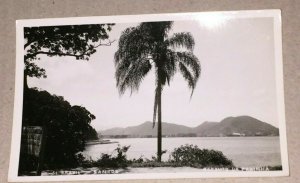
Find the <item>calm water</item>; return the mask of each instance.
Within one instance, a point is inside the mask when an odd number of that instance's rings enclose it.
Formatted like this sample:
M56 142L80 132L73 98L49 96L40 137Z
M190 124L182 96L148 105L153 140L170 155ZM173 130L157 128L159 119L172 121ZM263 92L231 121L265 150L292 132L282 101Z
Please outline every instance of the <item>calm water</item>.
M167 151L167 153L163 155L162 159L167 160L171 151L175 148L187 144L191 144L196 145L201 148L212 149L222 151L228 158L232 160L235 165L241 167L247 167L270 166L281 165L280 150L279 137L187 137L183 138L179 137L177 138L162 138L162 149ZM83 153L84 155L93 159L97 159L102 153L106 153L111 154L116 147L120 144L122 146L126 145L130 145L130 148L127 153L127 157L130 159L134 158L138 158L142 156L146 158L150 158L155 155L157 147L157 138L130 138L128 139L111 139L111 141L116 141L119 143L111 144L103 144L87 146L86 150Z

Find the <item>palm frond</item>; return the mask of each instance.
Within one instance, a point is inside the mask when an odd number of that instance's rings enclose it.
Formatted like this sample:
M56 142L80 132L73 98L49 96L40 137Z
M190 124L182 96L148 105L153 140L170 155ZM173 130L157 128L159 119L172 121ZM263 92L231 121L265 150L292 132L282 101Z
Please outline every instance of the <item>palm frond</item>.
M118 49L116 52L114 57L116 70L115 75L117 81L117 85L120 94L123 94L127 88L131 90L131 94L134 90L138 90L140 83L145 76L151 68L150 60L151 58L149 53L151 52L151 39L145 34L138 27L132 28L133 27L125 29L122 34L119 40Z
M191 88L192 89L191 96L193 95L193 92L196 85L195 80L193 77L192 73L189 70L183 63L179 62L179 69L184 78L188 83L189 88Z
M131 27L122 32L122 34L119 40L118 49L114 56L115 64L116 65L121 61L125 59L129 59L135 58L131 61L133 61L137 60L137 58L147 58L152 50L151 49L151 41L142 31L137 28L133 28Z
M193 73L193 77L195 81L194 80L195 84L200 76L201 72L201 66L199 61L197 57L191 52L174 52L175 58L177 61L181 62L187 66L191 69Z
M170 30L173 24L173 22L171 21L164 21L162 22L145 22L141 23L139 27L143 32L148 33L151 37L155 39L161 37L166 38L168 33Z
M162 69L165 73L166 79L168 83L169 86L170 82L170 81L175 74L177 70L177 65L175 56L171 50L167 49L166 54L165 53L166 57L164 59L163 69Z
M115 76L117 80L117 85L120 94L123 94L127 88L131 90L131 94L133 91L137 91L139 87L141 82L146 75L151 69L151 65L149 61L150 60L139 60L139 62L139 64L128 63L130 62L124 60L122 60L124 61L117 65ZM138 61L134 62L137 63Z
M193 51L195 43L192 35L188 32L181 32L179 33L174 33L174 35L168 39L166 41L166 45L167 43L169 47L173 48L173 49L182 47L188 49L189 51Z

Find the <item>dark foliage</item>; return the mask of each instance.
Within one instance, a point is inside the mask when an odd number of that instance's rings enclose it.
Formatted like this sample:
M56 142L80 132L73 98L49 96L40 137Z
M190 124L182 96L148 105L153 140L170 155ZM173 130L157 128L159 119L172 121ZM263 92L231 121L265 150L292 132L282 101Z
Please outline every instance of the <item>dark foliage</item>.
M111 41L108 40L108 33L113 25L114 24L92 24L88 25L79 25L57 26L26 27L24 29L24 33L25 43L24 47L25 53L24 57L25 67L25 75L32 77L47 77L44 69L37 66L33 61L37 60L39 55L46 55L50 57L55 56L69 56L74 57L79 60L88 60L90 55L96 52L96 48L100 46L107 46L111 44ZM102 41L107 40L104 42Z
M282 170L282 166L280 165L276 166L268 166L268 169L271 171L277 171Z
M42 126L47 128L47 135L44 159L44 168L50 169L54 169L68 167L73 167L78 165L76 154L78 152L84 150L86 141L92 139L97 139L97 133L94 128L90 126L91 121L96 117L82 106L71 106L63 97L49 94L47 91L39 91L36 89L29 89L24 93L23 116L22 126ZM26 156L21 151L20 160L20 172L35 169L36 165L34 158Z
M121 147L119 146L114 150L116 151L116 155L112 154L110 155L106 154L102 154L100 158L98 159L96 163L97 167L106 168L124 168L128 166L128 161L126 156L126 152L127 152L130 146L125 146Z
M164 161L158 162L156 155L149 159L141 157L137 159L127 159L126 154L130 146L117 147L112 154L101 154L100 158L95 161L91 159L87 159L81 154L77 155L81 166L85 168L89 167L98 167L99 169L114 168L112 169L131 167L181 167L186 166L198 168L234 168L232 161L227 158L222 152L213 150L200 149L196 146L192 145L185 145L174 149L170 156L169 161ZM166 151L163 152L166 153Z
M78 60L89 60L90 55L96 52L96 48L100 46L108 46L112 43L108 38L108 33L114 24L95 24L91 25L79 25L57 26L24 27L24 37L25 41L24 48L24 61L25 65L24 72L24 88L23 119L22 126L35 125L46 127L48 133L47 137L47 141L45 149L45 168L55 169L58 168L78 166L76 153L83 150L87 140L93 140L98 139L97 132L90 125L91 120L96 118L91 113L82 106L71 106L63 97L52 95L45 91L39 91L35 89L29 89L27 85L27 76L32 77L46 77L46 73L45 69L41 68L36 65L36 60L39 60L41 55L45 55L49 57L56 56L68 56L76 58ZM21 151L20 160L19 172L36 169L36 159L29 156L25 156Z
M174 149L174 150L171 154L170 160L168 161L182 164L183 166L202 167L216 167L220 166L225 167L223 166L233 167L233 162L226 157L221 151L210 150L206 149L201 149L196 146L192 145L185 145Z
M80 166L85 167L97 167L100 169L111 168L115 169L120 168L125 168L129 165L130 161L127 159L127 155L126 154L130 147L131 146L124 146L122 147L118 146L113 152L112 154L106 154L102 153L100 157L97 161L91 160L92 159L89 160L83 157L82 154L78 154L77 157L78 161Z

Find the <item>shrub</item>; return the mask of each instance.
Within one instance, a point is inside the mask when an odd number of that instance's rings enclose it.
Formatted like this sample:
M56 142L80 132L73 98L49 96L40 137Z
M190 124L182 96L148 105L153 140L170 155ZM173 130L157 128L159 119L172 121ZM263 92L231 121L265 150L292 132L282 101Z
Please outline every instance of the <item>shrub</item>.
M126 155L127 152L130 147L131 146L125 146L121 147L119 146L113 151L118 153L116 155L110 154L103 154L103 152L101 156L95 163L95 165L100 168L125 168L127 167L129 162L128 161Z
M151 159L144 158L141 156L140 158L128 160L126 154L130 146L119 146L114 150L112 154L106 154L102 153L99 159L95 161L91 159L87 159L82 156L82 154L77 154L77 160L81 166L86 167L97 167L100 169L104 169L108 168L113 169L131 167L179 167L188 166L197 168L212 167L221 167L232 168L234 167L232 161L228 159L224 156L222 152L213 150L200 149L196 146L192 145L185 145L174 149L170 156L169 160L167 161L158 162L154 155Z
M206 149L199 149L198 146L190 145L183 145L178 148L175 148L173 152L171 153L170 157L169 162L173 162L177 164L180 164L184 166L189 166L202 168L203 167L233 167L233 165L232 161L227 158L221 151L210 150Z
M272 171L282 170L282 166L280 165L276 166L268 166L268 168L271 172Z

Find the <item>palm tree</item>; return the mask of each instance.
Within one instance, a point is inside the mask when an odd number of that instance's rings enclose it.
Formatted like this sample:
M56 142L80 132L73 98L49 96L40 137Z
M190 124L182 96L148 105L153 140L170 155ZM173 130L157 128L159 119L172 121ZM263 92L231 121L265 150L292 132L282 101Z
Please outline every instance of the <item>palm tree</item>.
M126 89L130 89L132 94L133 91L137 91L143 79L152 68L155 69L156 84L154 104L153 121L153 127L155 126L156 116L158 121L157 140L157 160L161 162L162 148L162 130L161 126L162 118L162 114L161 110L162 106L161 101L162 101L161 96L164 85L169 84L171 79L177 70L179 70L188 84L192 91L191 96L192 96L194 90L201 71L200 63L197 58L193 53L194 44L194 40L191 34L187 32L176 33L170 37L167 36L174 22L152 22L142 23L135 27L131 27L122 32L118 45L118 49L115 54L115 62L116 70L115 75L120 95L124 93Z

